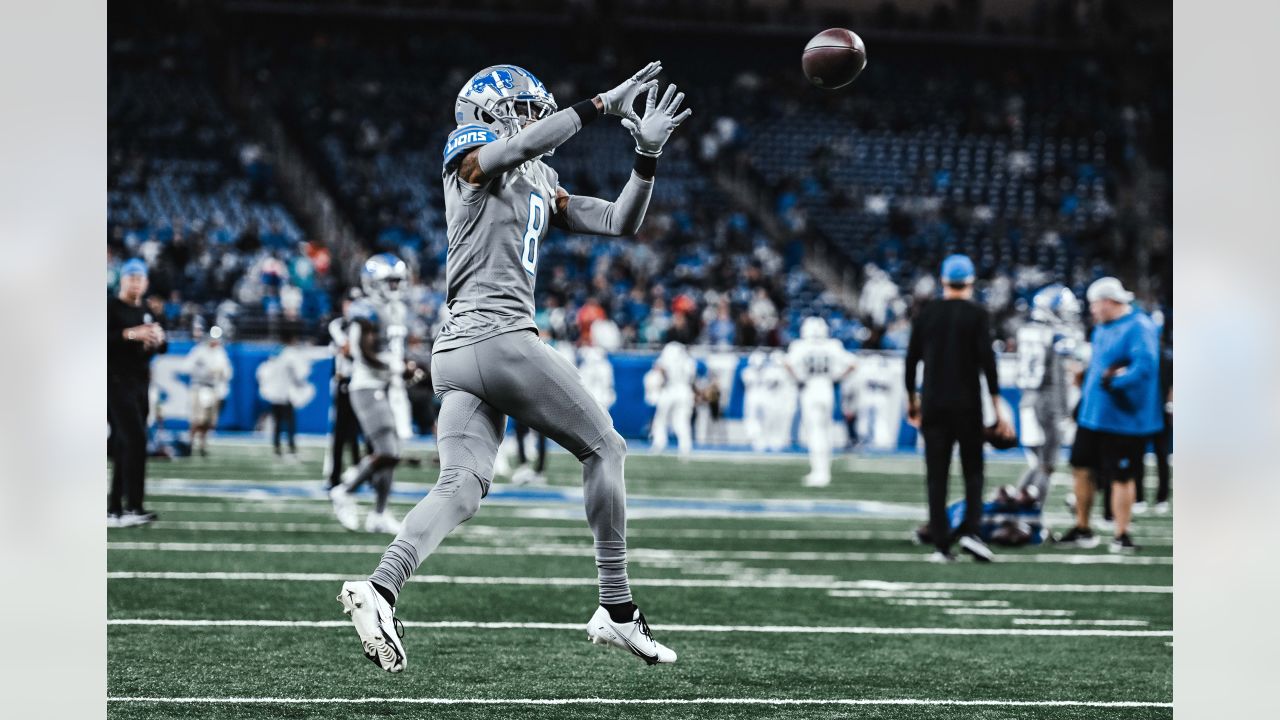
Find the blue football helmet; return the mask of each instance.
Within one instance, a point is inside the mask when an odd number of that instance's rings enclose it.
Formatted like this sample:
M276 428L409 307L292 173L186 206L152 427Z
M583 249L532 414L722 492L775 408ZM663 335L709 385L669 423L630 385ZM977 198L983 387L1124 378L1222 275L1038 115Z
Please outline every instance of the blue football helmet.
M472 76L460 90L455 103L455 121L459 126L477 124L485 126L501 138L512 136L529 123L547 117L558 109L554 97L532 73L515 65L495 65L484 69Z
M1070 289L1060 284L1055 283L1047 286L1038 291L1033 297L1031 315L1032 319L1043 322L1057 322L1072 323L1078 321L1080 312L1080 304L1078 299Z

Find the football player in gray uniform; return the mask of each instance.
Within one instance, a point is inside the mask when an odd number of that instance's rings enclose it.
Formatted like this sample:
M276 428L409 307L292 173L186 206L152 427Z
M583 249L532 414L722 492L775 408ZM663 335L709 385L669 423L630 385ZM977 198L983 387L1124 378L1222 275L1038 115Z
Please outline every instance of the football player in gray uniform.
M443 151L443 178L448 241L446 268L448 320L433 345L431 376L441 407L436 428L441 473L433 490L406 516L403 526L368 580L345 583L338 598L356 626L366 656L385 671L400 672L407 663L394 616L394 604L405 582L453 528L471 517L488 491L507 415L553 439L582 462L586 516L594 538L600 604L586 627L589 640L634 654L650 664L675 662L677 654L655 640L644 617L632 601L626 566L624 459L627 446L568 360L539 339L534 321L534 288L540 245L552 223L570 232L612 236L635 234L645 216L662 147L690 111L678 112L684 97L672 84L658 99L659 62L651 63L611 90L560 111L544 85L526 69L506 64L483 69L464 84L454 105L457 128L449 135ZM558 174L542 160L586 125L604 115L618 116L635 141L634 169L616 201L571 195L558 185ZM633 102L644 94L645 114L637 115Z
M394 378L414 369L405 362L405 341L407 334L407 307L401 298L408 274L405 263L396 256L385 253L368 258L362 270L362 284L365 296L350 305L351 321L348 330L348 340L352 355L351 379L349 385L349 397L361 428L373 451L343 473L341 482L329 491L338 522L351 531L359 527L353 492L366 482L371 482L375 491L375 509L365 517L364 529L368 532L397 534L401 526L386 508L395 469L400 460L400 442L389 395Z
M1050 481L1062 444L1061 426L1069 416L1067 393L1069 375L1066 365L1077 352L1080 333L1080 306L1074 294L1065 286L1054 284L1041 289L1033 298L1029 321L1017 331L1018 385L1020 389L1021 443L1028 450L1030 466L1019 481L1019 504L1042 508L1050 487Z

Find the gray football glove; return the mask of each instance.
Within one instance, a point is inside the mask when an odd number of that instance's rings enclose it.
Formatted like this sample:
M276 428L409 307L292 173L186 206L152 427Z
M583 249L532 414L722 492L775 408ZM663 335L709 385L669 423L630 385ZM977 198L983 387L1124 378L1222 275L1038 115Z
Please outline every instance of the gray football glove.
M686 95L682 92L677 94L677 85L671 84L667 88L660 102L657 99L657 87L649 88L646 100L646 108L643 118L625 118L620 122L632 135L636 142L636 152L651 157L659 157L663 147L676 127L692 114L692 109L686 109L678 115L675 114Z
M657 85L656 77L662 70L661 61L655 61L648 64L630 78L611 90L599 95L603 106L604 113L626 118L632 118L637 121L641 120L632 107L635 99L640 93Z

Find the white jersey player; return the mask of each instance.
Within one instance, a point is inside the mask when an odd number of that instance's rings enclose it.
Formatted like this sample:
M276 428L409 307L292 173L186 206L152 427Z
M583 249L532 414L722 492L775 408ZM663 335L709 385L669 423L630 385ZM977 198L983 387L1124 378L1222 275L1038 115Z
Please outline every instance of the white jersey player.
M796 412L797 394L794 379L786 368L784 351L776 350L770 353L768 361L761 372L761 380L762 392L765 399L764 425L765 451L780 451L792 445L792 426Z
M679 455L683 458L689 457L692 449L692 416L694 400L693 386L696 375L696 364L682 343L672 342L665 345L653 368L662 376L662 386L658 393L655 413L652 426L652 449L654 453L662 453L666 449L669 431L673 429L676 435Z
M746 366L742 371L742 381L744 386L743 409L744 432L753 450L759 452L766 448L765 426L765 416L767 412L767 399L765 391L763 374L767 361L767 354L762 350L757 349L749 355Z
M858 435L866 447L882 450L896 449L901 425L904 403L901 375L887 357L877 353L864 357L851 381L855 384L858 401L857 418Z
M614 377L612 365L604 349L594 346L585 346L579 350L580 361L579 370L584 385L602 409L608 412L616 400L614 385Z
M209 431L216 426L221 404L229 393L229 384L233 371L227 352L221 341L222 329L215 325L210 329L206 340L192 348L185 361L185 370L190 376L191 415L189 419L191 436L192 451L207 457L207 439Z
M845 350L840 342L829 337L827 322L819 317L808 317L801 323L801 337L789 346L786 358L787 367L800 385L800 405L801 419L811 464L810 473L804 477L803 484L808 487L822 487L830 484L831 442L835 384L854 368L853 356Z

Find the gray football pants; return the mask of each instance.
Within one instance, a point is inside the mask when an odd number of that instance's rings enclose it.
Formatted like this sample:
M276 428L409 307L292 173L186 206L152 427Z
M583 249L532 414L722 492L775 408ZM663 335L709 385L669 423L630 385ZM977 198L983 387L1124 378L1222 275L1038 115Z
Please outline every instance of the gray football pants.
M434 488L405 518L401 529L370 579L398 595L405 582L451 530L474 515L491 482L495 457L505 429L505 414L538 431L574 454L582 462L586 518L593 534L601 604L631 601L626 569L624 459L627 446L607 415L584 387L576 368L532 332L523 330L500 334L467 346L435 353L432 358L433 389L442 402L436 428L441 474Z
M1031 410L1042 430L1043 442L1039 446L1026 448L1036 463L1024 472L1018 483L1018 488L1035 487L1041 502L1047 499L1050 487L1051 471L1057 464L1062 444L1061 427L1061 415L1054 410L1052 399L1034 391L1027 391L1020 406L1025 410Z

